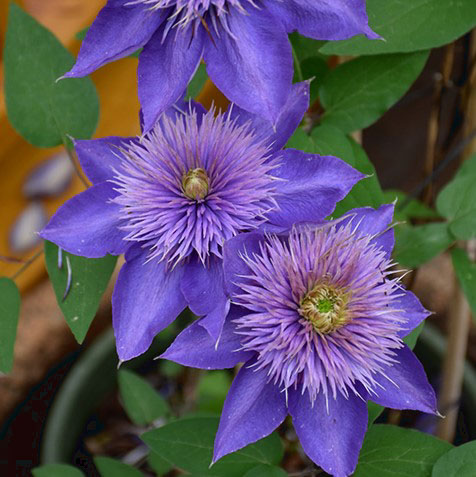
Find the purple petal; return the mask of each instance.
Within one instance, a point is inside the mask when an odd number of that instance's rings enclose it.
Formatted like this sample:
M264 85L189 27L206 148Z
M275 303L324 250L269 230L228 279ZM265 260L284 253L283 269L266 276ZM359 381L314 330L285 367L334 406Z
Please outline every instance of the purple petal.
M366 11L365 0L285 0L287 1L270 2L268 7L274 15L280 18L288 32L297 30L301 34L319 40L342 40L358 34L364 34L371 39L381 38L369 28Z
M230 300L226 298L219 301L216 305L213 310L208 313L200 322L200 325L206 329L209 334L215 342L219 340L222 332L226 316L228 315L230 308Z
M234 10L227 19L231 35L224 31L215 42L207 41L204 56L209 76L221 91L233 102L237 103L241 107L265 118L275 124L291 90L293 71L291 48L284 27L264 9L257 9L253 7L248 16Z
M384 372L388 379L380 374L375 375L375 381L381 385L384 389L377 387L375 389L377 396L373 394L369 395L369 399L376 403L389 408L398 409L410 409L417 410L432 414L438 414L435 393L433 389L429 383L422 365L411 350L406 346L396 351L395 359L399 362L385 369Z
M95 184L109 180L113 177L113 168L117 168L120 163L120 153L119 148L124 148L137 141L133 138L111 136L103 138L90 140L75 140L74 144L78 157L80 163L83 170L90 181Z
M129 245L123 238L124 234L118 229L119 223L119 206L109 200L115 195L112 184L105 182L90 188L74 197L61 206L44 229L40 233L41 237L56 244L70 253L90 258L99 258L107 254L118 255L124 253Z
M252 352L236 351L241 348L240 336L234 332L235 326L231 321L237 317L238 308L233 308L224 324L218 345L201 324L202 320L198 320L180 333L172 344L160 357L176 362L185 366L193 367L203 369L220 369L231 368L235 366L240 362L248 361L252 356Z
M307 391L303 396L299 390L289 392L289 411L292 416L294 427L305 452L316 464L335 477L344 477L350 475L355 469L367 426L368 415L366 403L352 393L347 400L338 392L336 400L330 395L328 399L328 410L326 406L326 399L323 393L318 394L312 407Z
M89 74L105 64L133 53L147 42L163 21L168 13L166 10L152 11L146 6L142 5L125 7L126 0L109 0L105 7L101 10L88 31L82 44L75 66L63 77L81 77Z
M337 202L345 197L355 183L365 176L341 160L331 156L321 156L292 149L287 149L282 152L283 161L279 168L273 170L273 175L284 180L276 182L278 210L271 212L267 216L271 225L283 230L290 228L294 224L300 222L320 222L333 211ZM265 228L272 230L270 226L265 224Z
M177 115L183 115L187 114L191 111L195 110L197 114L197 125L199 125L200 127L202 116L206 114L207 110L199 103L191 99L187 100L182 98L177 101L171 106L166 109L163 114L159 117L158 121L162 123L162 119L165 115L169 118L175 121ZM145 133L144 122L144 116L141 108L139 114L139 116L141 131ZM185 91L184 91L182 96L185 96Z
M177 28L170 30L164 40L163 36L165 27L161 27L153 36L144 48L139 58L138 77L139 98L142 106L142 112L144 123L144 131L150 130L161 114L182 97L187 85L198 67L203 53L203 31L201 27L194 33L192 28Z
M403 338L407 335L429 316L431 313L423 307L418 298L410 291L402 289L397 291L397 295L403 295L395 299L393 307L397 309L402 310L403 314L408 320L407 322L400 325L404 328L399 332L399 336Z
M379 247L386 251L389 259L394 247L395 241L393 228L389 228L393 220L394 212L394 204L385 204L376 209L368 207L353 209L347 213L348 219L343 219L338 222L342 225L347 224L351 219L353 224L358 225L358 232L364 235L377 235L373 241Z
M153 260L147 262L147 253L137 246L126 255L126 261L119 274L112 298L113 322L118 355L121 361L129 360L143 353L147 350L155 336L173 322L178 315L186 308L186 302L180 290L180 282L182 278L183 268L179 266L172 270L166 270L166 263Z
M260 243L264 240L264 236L256 231L251 233L242 233L227 241L224 247L224 258L223 265L226 289L230 295L237 293L241 293L241 288L234 284L238 277L249 274L249 269L246 263L240 256L245 253L251 256L255 253L260 253ZM244 281L241 277L239 281Z
M205 267L199 259L194 259L189 263L184 266L184 273L181 285L182 292L187 301L189 307L193 313L199 316L207 316L199 322L208 332L214 341L216 342L220 336L224 322L229 310L229 299L225 293L222 260L214 257L209 260L208 267Z
M254 363L250 361L241 368L234 380L226 398L221 416L218 430L215 439L213 463L225 455L240 449L267 436L272 432L283 422L287 415L287 408L285 400L285 394L279 390L278 386L268 382L267 371L250 368Z
M252 114L233 104L229 108L231 117L235 118L238 124L251 123L257 137L264 140L268 139L268 143L272 144L271 151L275 152L281 149L287 142L301 122L305 113L309 107L309 82L305 81L293 85L287 100L280 112L275 126L268 120L259 115Z

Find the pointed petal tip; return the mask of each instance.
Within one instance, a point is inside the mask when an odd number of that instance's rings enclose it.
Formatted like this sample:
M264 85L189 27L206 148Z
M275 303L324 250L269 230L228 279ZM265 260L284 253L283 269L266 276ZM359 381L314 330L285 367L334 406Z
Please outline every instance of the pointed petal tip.
M36 232L36 233L41 239L49 241L55 243L54 240L55 233L53 228L53 233L51 233L50 226L48 223L42 230Z
M158 360L165 359L170 361L174 361L173 357L173 353L169 353L170 348L169 348L166 350L161 354L155 357L154 360Z
M369 39L372 40L380 40L384 42L386 42L386 39L381 36L372 30L372 29L369 28L364 31L364 35Z
M213 457L209 466L209 469L218 461L226 455L236 451L238 449L230 451L225 451L217 449L217 444L215 440L214 452L213 453Z
M362 29L361 33L367 38L371 40L380 40L386 42L386 39L372 29L368 24L366 21L366 24L362 25Z
M76 63L70 70L66 72L61 76L57 78L55 82L58 82L65 79L72 78L76 78L86 76L85 74L81 74L80 72L77 72L76 65Z
M142 136L146 134L151 131L156 123L160 116L160 114L156 115L154 120L151 120L148 115L143 114L142 132Z

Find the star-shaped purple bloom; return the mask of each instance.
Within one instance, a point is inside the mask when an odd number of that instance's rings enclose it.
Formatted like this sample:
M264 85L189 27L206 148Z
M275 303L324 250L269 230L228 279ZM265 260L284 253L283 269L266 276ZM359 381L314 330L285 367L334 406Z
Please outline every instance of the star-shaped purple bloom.
M363 175L336 157L307 154L296 150L282 148L301 120L309 104L309 86L308 82L295 85L288 101L280 113L275 130L264 120L232 106L224 113L206 112L200 105L184 104L181 111L172 110L163 115L151 131L138 138L113 137L76 141L75 146L83 170L94 185L70 200L57 211L40 235L71 253L91 258L125 253L126 262L120 272L113 296L113 321L120 360L128 360L144 352L156 334L170 324L186 306L202 318L201 325L217 341L230 306L223 284L222 252L225 241L243 232L265 228L278 231L289 228L294 222L323 220Z
M83 42L76 64L64 77L79 77L89 74L106 63L126 56L143 46L138 68L139 96L142 105L146 131L154 125L159 115L180 98L202 59L206 62L209 76L222 92L232 101L247 110L263 116L274 123L290 92L293 73L292 55L287 33L296 30L309 37L321 40L341 40L362 33L371 38L379 37L369 28L365 7L365 0L108 0L89 30Z
M215 442L214 461L267 435L277 428L289 413L292 417L295 429L306 454L327 472L338 477L350 475L354 471L367 426L367 399L394 409L413 409L437 414L435 394L418 359L401 340L429 315L411 292L405 290L393 273L391 255L394 243L393 231L389 226L393 216L393 206L385 205L376 210L368 208L356 209L342 219L319 225L304 224L293 227L288 234L264 234L258 231L240 235L225 243L224 264L226 283L233 305L217 347L197 321L182 332L162 357L189 366L207 369L223 369L245 362L235 378L225 402Z

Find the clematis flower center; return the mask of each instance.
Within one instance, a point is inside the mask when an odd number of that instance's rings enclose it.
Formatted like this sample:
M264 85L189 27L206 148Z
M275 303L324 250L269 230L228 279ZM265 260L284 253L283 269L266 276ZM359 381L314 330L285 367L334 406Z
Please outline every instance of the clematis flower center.
M217 113L213 107L208 113L198 113L190 104L189 111L177 112L175 118L164 115L154 128L140 139L122 150L122 160L116 171L114 182L118 194L113 199L121 208L121 229L126 232L126 240L140 242L142 247L150 250L149 259L165 260L171 265L177 264L195 252L204 264L210 255L221 258L223 244L242 231L254 230L267 221L267 213L276 208L274 179L272 172L281 162L281 157L271 155L265 139L259 139L250 123L239 125L229 114Z
M342 291L328 285L323 284L319 284L306 294L300 303L299 313L307 320L311 323L316 332L323 334L327 334L331 333L349 322L349 317L346 308L348 301L348 295Z
M195 200L203 200L207 196L209 189L209 179L206 172L203 168L194 168L196 169L191 169L185 174L182 179L182 186L184 194L189 198Z
M391 278L393 263L387 256L386 251L374 241L376 237L359 230L360 223L351 219L347 224L337 223L330 225L310 226L301 225L293 229L287 239L277 235L269 235L252 254L243 249L242 258L249 269L236 277L240 290L234 293L233 302L249 311L234 319L243 349L258 353L259 358L254 369L266 369L269 379L284 389L292 388L309 392L311 403L322 393L335 399L338 392L348 399L350 390L359 395L358 381L370 394L380 386L377 377L383 374L384 367L395 363L395 350L403 347L400 334L408 318L402 315L402 291L398 278Z
M172 25L183 27L196 22L205 26L209 32L212 28L217 30L217 21L227 23L226 18L232 8L241 13L247 13L242 3L248 3L257 8L253 0L131 0L124 5L131 6L141 4L155 11L170 9L170 15L168 21Z

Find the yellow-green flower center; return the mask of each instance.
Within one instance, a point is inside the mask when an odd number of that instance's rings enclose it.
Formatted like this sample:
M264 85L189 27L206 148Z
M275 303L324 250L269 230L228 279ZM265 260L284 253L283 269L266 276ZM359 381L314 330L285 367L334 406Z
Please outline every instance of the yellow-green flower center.
M349 322L349 317L346 309L349 298L348 294L329 285L325 284L318 284L309 292L304 297L300 303L299 313L307 320L311 323L316 332L323 334L327 334L332 332Z
M202 168L197 168L195 169L191 169L183 176L182 181L182 186L184 194L189 198L195 200L201 200L205 198L208 193L209 189L209 180L206 171Z

